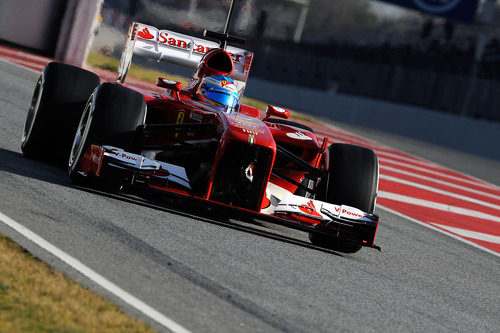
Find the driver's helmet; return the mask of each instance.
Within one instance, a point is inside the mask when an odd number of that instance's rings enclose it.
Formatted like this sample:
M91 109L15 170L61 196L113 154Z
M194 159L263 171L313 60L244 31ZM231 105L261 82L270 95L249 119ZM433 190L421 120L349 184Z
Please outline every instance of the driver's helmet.
M199 92L203 100L213 105L224 108L225 112L232 113L238 111L239 101L239 95L232 79L222 75L213 75L215 76L210 76L203 79L199 87Z

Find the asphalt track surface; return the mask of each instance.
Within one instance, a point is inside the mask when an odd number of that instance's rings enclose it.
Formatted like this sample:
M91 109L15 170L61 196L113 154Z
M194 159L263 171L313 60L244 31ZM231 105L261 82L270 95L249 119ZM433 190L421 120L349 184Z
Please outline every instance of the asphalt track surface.
M383 251L364 249L353 255L324 251L309 245L304 234L278 227L240 222L187 208L179 209L175 202L166 204L165 209L158 209L133 200L108 196L77 188L69 181L63 168L24 158L20 151L20 137L37 74L0 61L0 211L80 261L120 287L189 330L197 332L264 332L281 331L304 332L371 331L497 331L500 326L500 259L496 256L382 210L376 211L382 218L376 241ZM160 330L164 328L0 222L0 230L43 260L85 285L108 297L129 313ZM469 163L468 155L451 154L455 163L465 166ZM485 161L486 165L480 170L495 170L495 162ZM415 145L416 153L427 154ZM470 168L469 173L474 176L475 168Z

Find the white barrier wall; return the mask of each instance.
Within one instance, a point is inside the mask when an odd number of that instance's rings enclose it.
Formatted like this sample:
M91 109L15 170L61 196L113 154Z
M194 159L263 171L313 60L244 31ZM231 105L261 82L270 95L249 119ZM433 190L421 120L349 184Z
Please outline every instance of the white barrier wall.
M0 0L0 39L20 46L32 49L65 62L77 65L81 65L86 56L90 44L93 38L97 15L101 9L103 0Z
M281 84L250 77L245 92L247 96L260 99L272 103L345 123L372 128L399 135L494 159L500 160L500 123L484 121L411 106L397 104L353 96L334 93L330 93Z
M0 39L26 47L40 51L46 54L53 55L55 46L57 43L61 19L62 19L65 9L67 0L0 0Z

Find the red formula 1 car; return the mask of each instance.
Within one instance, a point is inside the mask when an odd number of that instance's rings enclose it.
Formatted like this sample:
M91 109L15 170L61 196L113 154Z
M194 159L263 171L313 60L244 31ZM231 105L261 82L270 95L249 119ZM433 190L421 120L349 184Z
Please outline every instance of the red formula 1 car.
M29 157L53 156L55 150L69 160L69 176L80 184L101 184L114 191L124 187L141 187L221 206L229 206L250 215L307 232L313 244L345 252L355 252L363 246L373 247L379 219L373 214L378 184L378 163L376 155L367 148L345 144L328 144L328 139L319 142L311 128L288 120L289 110L269 105L264 115L257 109L240 103L253 58L253 53L226 43L242 43L240 39L225 33L205 32L205 36L218 42L193 37L133 22L123 53L117 81L101 84L97 75L80 68L60 63L51 63L43 70L36 85L22 138L22 152ZM147 92L124 84L125 78L134 54L194 68L194 74L185 89L180 82L159 78L156 85L165 89L162 93Z

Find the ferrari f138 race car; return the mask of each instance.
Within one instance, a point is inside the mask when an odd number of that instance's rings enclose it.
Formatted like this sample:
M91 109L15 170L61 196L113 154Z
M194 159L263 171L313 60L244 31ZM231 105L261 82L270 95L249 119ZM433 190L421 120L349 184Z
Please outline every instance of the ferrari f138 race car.
M242 40L226 33L205 32L205 39L189 36L134 22L129 31L116 82L101 83L98 76L81 68L54 62L47 65L37 81L22 138L22 151L27 157L39 158L59 153L68 160L69 175L74 182L89 186L99 184L111 192L125 188L140 187L221 207L229 207L245 214L307 232L312 244L345 252L356 252L363 246L378 248L374 243L379 219L374 213L378 182L378 161L373 151L363 147L338 143L329 144L328 137L319 142L312 129L305 125L287 120L290 110L270 105L262 112L240 102L247 81L254 53L228 44L242 44ZM124 83L134 54L193 68L195 73L185 88L181 83L160 77L155 85L164 89L163 93L147 92Z

